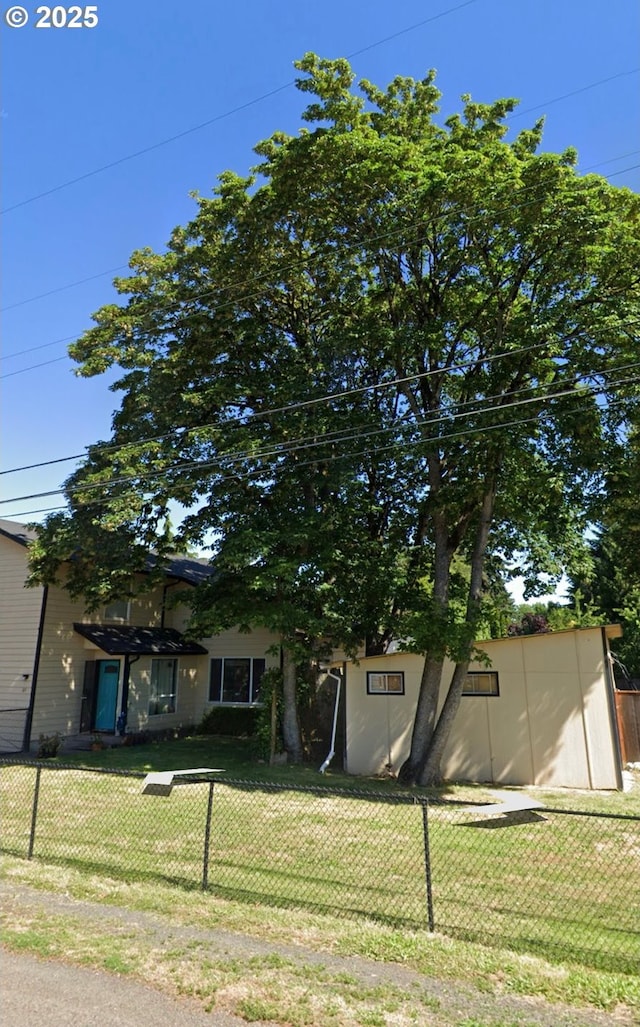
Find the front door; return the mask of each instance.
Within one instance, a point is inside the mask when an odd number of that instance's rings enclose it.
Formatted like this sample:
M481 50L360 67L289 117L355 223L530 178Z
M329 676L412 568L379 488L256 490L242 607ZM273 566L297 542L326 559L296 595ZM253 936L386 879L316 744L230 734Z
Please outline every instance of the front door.
M95 714L93 728L97 731L115 732L120 665L120 660L98 660L97 664L96 681L96 695Z

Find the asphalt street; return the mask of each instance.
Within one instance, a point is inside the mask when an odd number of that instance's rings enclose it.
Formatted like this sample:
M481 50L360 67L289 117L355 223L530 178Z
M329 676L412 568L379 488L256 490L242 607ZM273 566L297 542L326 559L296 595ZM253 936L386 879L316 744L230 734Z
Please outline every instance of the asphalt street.
M176 1000L142 984L107 973L37 959L27 955L10 953L4 950L0 954L0 1020L7 1027L247 1027L246 1021L222 1012L205 1012L200 1005L187 999Z

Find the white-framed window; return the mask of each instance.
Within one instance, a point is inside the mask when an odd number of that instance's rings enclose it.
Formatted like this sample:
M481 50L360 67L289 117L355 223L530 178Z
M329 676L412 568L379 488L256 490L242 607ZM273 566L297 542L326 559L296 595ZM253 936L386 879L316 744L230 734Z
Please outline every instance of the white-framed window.
M224 658L212 658L210 665L209 702L220 704L238 704L251 705L259 702L261 680L265 670L265 658L229 657Z
M462 696L499 696L499 690L498 673L494 671L484 671L480 672L472 671L467 674L463 687Z
M405 693L404 672L383 672L367 671L367 693L372 695L381 694L403 695Z
M111 602L104 607L103 618L105 622L128 623L130 619L130 612L131 604L129 599L118 599Z
M174 658L154 658L151 662L150 689L148 715L152 716L175 713L177 706L177 669L178 661Z

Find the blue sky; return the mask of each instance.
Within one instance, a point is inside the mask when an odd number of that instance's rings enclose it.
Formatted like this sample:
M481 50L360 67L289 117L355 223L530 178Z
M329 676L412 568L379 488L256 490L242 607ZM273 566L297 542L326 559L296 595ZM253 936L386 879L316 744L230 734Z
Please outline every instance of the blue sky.
M91 323L91 312L115 298L112 275L125 273L131 251L145 245L161 251L174 225L185 223L196 211L190 191L208 194L223 168L244 173L253 162L252 146L278 129L297 132L306 98L293 88L293 61L309 49L328 57L351 56L355 74L384 86L396 73L419 77L436 67L444 117L460 107L459 95L468 92L480 102L515 95L522 103L512 120L515 132L546 113L545 150L579 149L580 167L600 172L617 184L637 189L640 182L640 6L636 0L402 0L328 0L310 5L294 0L224 4L206 0L112 0L98 4L99 25L91 29L35 29L35 4L24 3L32 22L19 30L2 23L3 75L2 101L3 255L0 470L81 453L89 444L108 437L116 396L108 390L110 376L87 380L75 377L65 347ZM0 476L0 516L39 521L45 514L31 512L60 503L60 497L17 501L14 497L56 489L76 465L66 463Z

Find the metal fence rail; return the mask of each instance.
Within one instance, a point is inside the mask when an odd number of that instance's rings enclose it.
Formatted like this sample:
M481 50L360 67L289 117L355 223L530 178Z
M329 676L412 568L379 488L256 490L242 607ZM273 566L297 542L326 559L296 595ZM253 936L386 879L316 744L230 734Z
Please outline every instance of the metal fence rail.
M640 817L597 816L547 809L492 816L454 804L430 804L414 794L333 790L327 787L296 789L281 785L227 780L185 780L167 796L143 794L141 775L30 762L0 764L1 849L8 853L124 878L158 880L188 888L203 888L221 897L373 919L409 929L424 928L463 939L614 971L636 973L640 966Z

